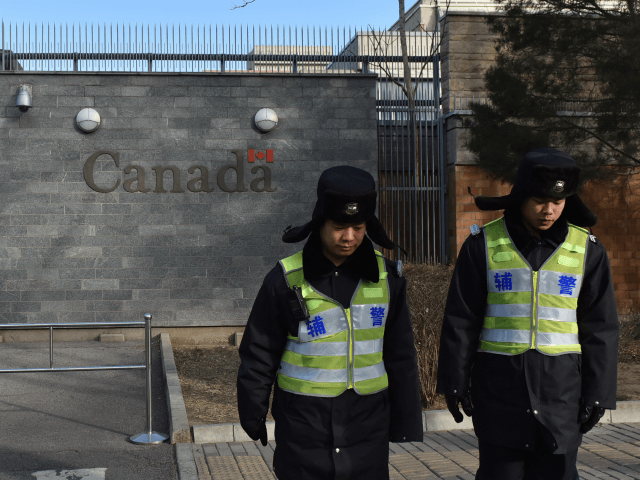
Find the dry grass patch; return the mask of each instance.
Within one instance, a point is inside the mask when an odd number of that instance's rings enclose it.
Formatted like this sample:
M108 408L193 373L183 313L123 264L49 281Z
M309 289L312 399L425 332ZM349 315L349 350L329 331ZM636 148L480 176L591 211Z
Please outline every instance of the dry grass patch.
M443 396L435 393L437 377L440 337L447 295L453 272L453 265L406 264L405 269L405 275L407 282L407 298L412 321L417 352L423 406L429 409L446 409Z

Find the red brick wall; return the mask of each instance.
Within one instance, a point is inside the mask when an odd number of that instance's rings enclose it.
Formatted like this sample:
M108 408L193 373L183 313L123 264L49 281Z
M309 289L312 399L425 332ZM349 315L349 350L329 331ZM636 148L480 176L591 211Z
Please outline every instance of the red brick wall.
M599 216L599 223L591 230L607 249L610 261L618 309L620 314L626 314L632 311L640 311L640 173L631 176L623 175L618 175L611 181L605 181L594 184L587 185L581 195L586 204Z
M599 216L599 223L591 229L608 251L619 313L627 314L631 311L640 311L640 174L629 176L621 175L610 181L595 183L586 186L581 195L586 204ZM474 223L480 226L500 216L502 212L484 212L477 209L467 188L471 187L472 194L495 196L508 194L511 188L510 184L501 184L477 166L457 165L449 169L450 215L450 224L449 233L451 258L455 258L462 244L470 232L469 228Z
M511 188L510 184L501 184L477 166L457 165L449 168L449 192L453 192L449 195L449 216L450 220L449 237L450 241L449 250L451 259L455 259L464 241L470 235L470 226L474 224L480 226L501 216L501 212L481 211L475 206L473 198L468 191L469 186L473 195L483 195L496 196L508 194Z

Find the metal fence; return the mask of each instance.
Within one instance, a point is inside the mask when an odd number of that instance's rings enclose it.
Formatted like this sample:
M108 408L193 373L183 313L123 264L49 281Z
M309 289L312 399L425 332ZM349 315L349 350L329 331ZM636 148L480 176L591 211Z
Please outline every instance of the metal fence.
M396 37L389 32L377 32L349 27L304 27L228 25L161 25L87 24L83 25L39 24L6 24L2 21L2 69L32 71L145 72L217 72L326 73L350 73L367 72L367 64L397 64L400 56ZM408 35L412 63L423 64L430 54L426 46L420 44L422 36Z
M57 323L35 324L0 324L0 330L30 330L47 329L49 333L49 367L0 369L0 373L33 373L56 372L96 371L119 370L145 370L146 374L145 394L146 398L146 431L129 437L131 442L137 444L160 444L169 438L166 434L154 432L152 426L153 417L152 408L152 370L151 347L151 327L152 315L147 313L144 317L145 322L108 322L86 323ZM134 328L136 327L145 327L145 364L137 365L82 366L66 367L53 367L53 329L101 328Z
M406 34L410 70L415 88L415 109L411 109L403 87L405 83L399 32L349 27L316 27L187 25L112 25L6 24L2 22L2 70L38 72L66 71L87 72L198 72L202 73L359 74L374 73L378 75L377 102L380 200L379 216L393 240L408 250L407 260L416 263L441 263L446 262L444 142L439 71L439 32L410 32ZM393 258L395 252L384 252Z

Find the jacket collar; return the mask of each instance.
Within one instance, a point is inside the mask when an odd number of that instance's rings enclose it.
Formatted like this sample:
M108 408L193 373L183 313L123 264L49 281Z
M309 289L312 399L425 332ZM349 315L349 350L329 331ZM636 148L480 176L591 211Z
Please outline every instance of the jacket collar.
M354 253L341 265L337 266L324 255L320 236L318 231L314 231L311 235L303 248L303 265L304 277L308 280L312 280L319 279L339 270L356 278L375 283L379 282L379 272L377 260L373 244L369 238L365 236L362 243Z
M521 251L531 244L540 240L528 230L524 223L524 221L520 212L509 210L505 210L504 215L505 221L509 233L517 249ZM555 248L562 244L566 238L568 233L568 223L562 215L547 231L541 231L540 241L548 243Z

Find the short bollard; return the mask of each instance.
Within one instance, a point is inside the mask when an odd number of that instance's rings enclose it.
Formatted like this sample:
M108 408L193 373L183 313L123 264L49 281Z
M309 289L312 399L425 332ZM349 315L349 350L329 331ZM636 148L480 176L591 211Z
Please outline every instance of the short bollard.
M146 432L131 436L130 441L136 444L145 444L149 445L162 443L169 438L168 435L153 431L152 424L153 419L152 410L152 367L151 344L151 323L152 315L148 313L144 315L145 323L145 340L146 362L146 398L147 420L147 428Z

